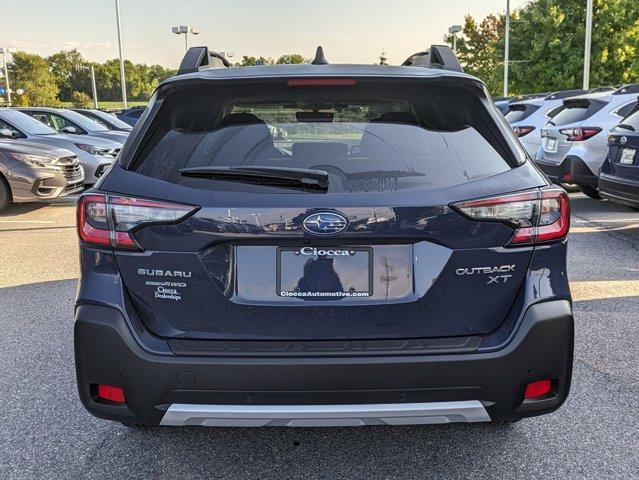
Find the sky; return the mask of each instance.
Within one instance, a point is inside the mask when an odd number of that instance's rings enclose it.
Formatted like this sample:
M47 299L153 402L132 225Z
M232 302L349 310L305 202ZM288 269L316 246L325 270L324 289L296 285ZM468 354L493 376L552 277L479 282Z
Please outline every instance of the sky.
M330 63L375 63L384 50L390 64L398 64L412 54L442 40L449 26L463 23L464 15L469 14L478 19L490 13L504 12L506 0L250 0L120 0L124 57L136 63L159 64L173 68L177 67L184 53L184 36L171 34L171 26L186 25L200 27L201 35L189 37L190 46L206 45L215 50L235 53L231 61L238 61L242 55L273 57L288 53L299 53L311 59L317 45L322 45ZM1 0L4 14L0 16L0 46L14 48L45 56L60 50L77 48L89 61L101 61L118 57L115 0ZM511 0L511 9L524 5L529 0Z

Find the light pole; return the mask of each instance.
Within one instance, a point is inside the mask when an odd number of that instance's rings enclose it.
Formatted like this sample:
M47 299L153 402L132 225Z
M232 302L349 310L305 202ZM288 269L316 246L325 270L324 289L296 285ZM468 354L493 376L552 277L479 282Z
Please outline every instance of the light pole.
M128 108L126 90L126 84L123 53L121 29L120 14L119 0L115 0L115 1L117 28L118 37L119 55L121 86L123 108Z
M506 0L506 5L505 30L505 40L504 61L504 65L503 96L508 98L509 66L509 48L510 26L510 0Z
M9 75L6 58L6 53L12 53L16 51L14 48L8 48L0 47L0 53L2 53L3 63L3 69L5 80L5 85L7 97L7 102L8 106L12 105L10 85L9 79Z
M76 69L81 70L90 70L91 80L92 94L94 106L95 109L98 109L97 86L96 88L95 72L93 64L89 65L90 66L84 65L80 65L76 66Z
M452 25L448 30L450 34L452 34L453 51L456 53L457 49L457 43L456 34L462 31L462 26L460 25Z
M583 90L588 90L590 87L590 66L591 54L592 34L593 12L593 0L587 0L586 13L586 28L585 37L584 60L583 85Z
M200 34L200 27L193 27L185 25L178 26L172 27L172 33L179 35L184 33L185 39L185 51L188 51L188 37L189 33L196 35Z

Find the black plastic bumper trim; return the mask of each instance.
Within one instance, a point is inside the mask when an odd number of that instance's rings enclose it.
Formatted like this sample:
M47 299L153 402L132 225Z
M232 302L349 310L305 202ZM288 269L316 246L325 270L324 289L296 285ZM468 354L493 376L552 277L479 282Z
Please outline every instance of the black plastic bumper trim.
M528 310L512 341L504 348L496 352L406 356L237 358L233 357L194 357L153 355L144 351L136 342L126 321L117 310L97 305L82 305L77 308L74 334L77 378L80 396L85 407L96 416L118 421L159 424L169 404L285 405L316 404L370 404L436 402L480 400L493 420L550 413L563 403L569 391L572 367L573 339L573 320L570 302L562 299L533 305ZM124 387L127 400L126 406L100 405L92 399L90 386L101 383ZM558 389L554 397L524 404L523 393L528 383L549 378L557 381Z

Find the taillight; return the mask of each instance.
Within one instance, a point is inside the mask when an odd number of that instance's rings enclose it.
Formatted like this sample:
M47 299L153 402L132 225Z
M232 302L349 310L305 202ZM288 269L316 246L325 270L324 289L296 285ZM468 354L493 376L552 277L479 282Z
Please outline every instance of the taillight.
M96 245L127 249L140 249L132 234L136 230L143 226L154 224L169 224L179 222L198 209L194 206L114 195L96 194L87 194L80 197L77 207L77 227L80 240L84 242Z
M602 129L598 127L578 127L572 128L560 129L560 133L567 136L567 141L582 141L587 140L598 134Z
M287 85L293 87L323 86L353 86L357 84L357 80L353 78L292 78L287 80Z
M569 200L565 191L551 186L550 188L471 201L454 204L450 206L472 220L481 221L501 222L511 226L516 230L507 245L517 246L544 243L555 241L562 239L568 234L570 222L570 213Z
M518 126L519 127L514 127L513 130L517 137L523 137L535 130L535 127L529 126L524 126L520 127Z

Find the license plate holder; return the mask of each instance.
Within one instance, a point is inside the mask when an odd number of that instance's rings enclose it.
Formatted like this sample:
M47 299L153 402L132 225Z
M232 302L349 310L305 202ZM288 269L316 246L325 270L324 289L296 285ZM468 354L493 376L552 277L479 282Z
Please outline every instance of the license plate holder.
M621 156L619 162L620 164L629 165L633 164L636 156L636 149L632 148L624 148L621 153Z
M373 249L369 247L306 247L279 247L277 251L276 290L277 295L282 297L316 301L321 300L340 300L346 298L366 298L373 295Z

